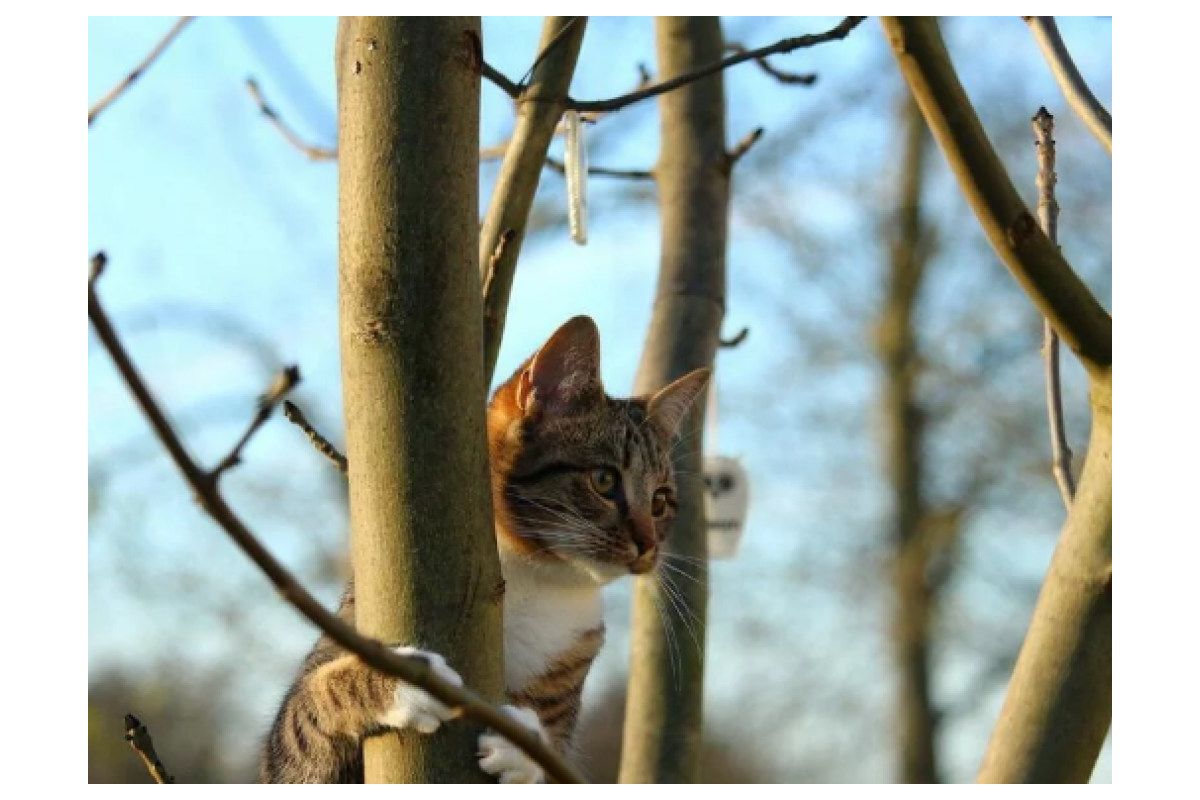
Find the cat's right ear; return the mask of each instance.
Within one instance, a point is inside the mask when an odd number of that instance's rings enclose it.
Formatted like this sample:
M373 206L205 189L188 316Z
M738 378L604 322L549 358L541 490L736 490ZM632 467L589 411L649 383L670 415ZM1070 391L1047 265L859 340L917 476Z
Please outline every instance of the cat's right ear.
M593 320L585 316L577 316L564 323L547 341L533 357L517 378L516 393L517 405L525 416L564 413L572 408L595 399L603 390L599 374L599 332Z

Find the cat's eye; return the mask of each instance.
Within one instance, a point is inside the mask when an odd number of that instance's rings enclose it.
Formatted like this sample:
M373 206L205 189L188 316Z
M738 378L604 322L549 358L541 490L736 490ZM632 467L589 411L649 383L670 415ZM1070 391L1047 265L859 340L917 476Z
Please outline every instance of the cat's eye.
M607 467L599 467L591 470L589 476L592 488L600 495L608 499L613 499L616 490L618 479L616 472L612 469Z
M654 517L661 517L666 513L669 497L669 491L665 488L659 488L652 497L651 508L651 512Z

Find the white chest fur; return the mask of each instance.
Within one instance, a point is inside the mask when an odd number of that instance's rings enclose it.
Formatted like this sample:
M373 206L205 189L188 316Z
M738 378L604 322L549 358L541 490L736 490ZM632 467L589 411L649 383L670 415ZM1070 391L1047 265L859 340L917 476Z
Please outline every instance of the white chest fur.
M582 634L602 624L602 598L599 586L559 586L535 568L507 559L502 559L506 588L504 603L505 682L508 692L519 692L530 680L543 674L559 655L570 648Z

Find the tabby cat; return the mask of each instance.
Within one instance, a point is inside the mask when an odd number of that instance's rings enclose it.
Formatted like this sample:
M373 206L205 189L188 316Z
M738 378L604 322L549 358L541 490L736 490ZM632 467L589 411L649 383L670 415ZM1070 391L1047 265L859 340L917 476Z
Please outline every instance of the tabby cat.
M486 414L496 535L506 588L503 616L507 710L565 754L570 751L584 680L604 638L600 589L623 574L654 570L676 508L670 451L683 417L708 379L707 368L689 373L650 397L619 399L606 396L599 378L599 333L590 317L575 317L566 323L495 392ZM448 709L420 689L372 670L325 637L309 653L283 702L265 744L260 767L261 782L362 782L362 738L389 728L434 732L450 715ZM479 767L504 782L541 782L544 771L505 739L489 731L479 739ZM461 684L458 674L437 654L400 646L396 652L424 655L443 677ZM339 613L352 622L354 614L353 581L349 582Z

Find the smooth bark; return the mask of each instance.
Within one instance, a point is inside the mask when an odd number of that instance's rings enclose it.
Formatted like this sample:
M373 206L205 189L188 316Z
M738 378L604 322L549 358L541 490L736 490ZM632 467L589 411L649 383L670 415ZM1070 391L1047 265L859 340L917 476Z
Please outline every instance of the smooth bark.
M492 524L484 424L481 308L478 263L479 18L390 18L348 17L339 24L339 309L353 563L357 605L356 625L362 633L394 644L414 644L439 652L484 698L499 699L502 693L501 580ZM367 782L476 782L486 779L475 763L477 724L453 724L431 736L390 732L368 739L364 747Z
M935 742L937 722L930 695L929 634L934 592L926 577L930 550L925 523L929 508L924 495L923 427L916 397L916 380L919 360L913 318L927 260L921 202L924 167L929 140L924 121L911 97L905 97L900 118L903 141L896 220L877 341L884 382L881 407L886 432L885 454L892 498L891 543L895 550L894 574L895 612L892 635L898 678L897 714L901 780L906 783L933 783L938 781Z
M635 382L636 393L649 393L696 368L712 366L724 312L726 235L728 220L730 159L725 148L725 112L722 74L718 73L660 96L661 124L660 158L656 167L662 218L662 249L660 271L650 328ZM702 698L708 574L694 568L698 580L674 581L690 611L677 611L653 576L638 577L634 594L630 674L620 775L624 783L677 783L697 780L702 732ZM698 398L688 419L674 459L679 510L666 550L693 558L707 559L701 458L704 399ZM656 49L663 82L721 59L724 44L718 18L657 18ZM679 648L674 656L663 626L665 619Z

